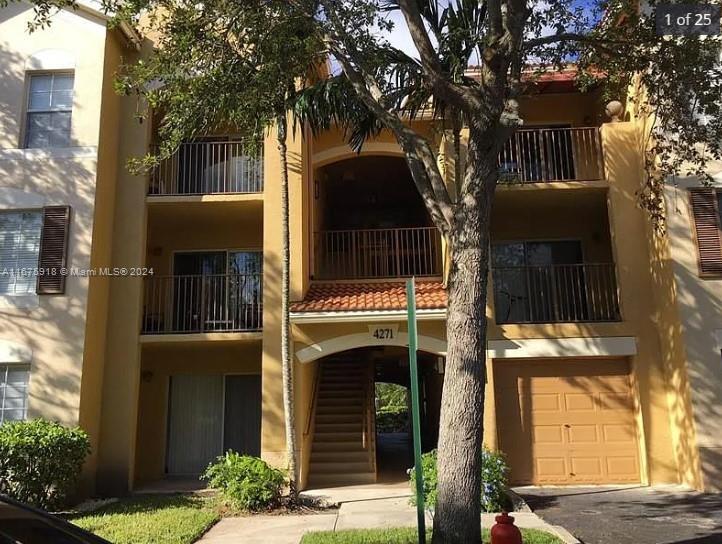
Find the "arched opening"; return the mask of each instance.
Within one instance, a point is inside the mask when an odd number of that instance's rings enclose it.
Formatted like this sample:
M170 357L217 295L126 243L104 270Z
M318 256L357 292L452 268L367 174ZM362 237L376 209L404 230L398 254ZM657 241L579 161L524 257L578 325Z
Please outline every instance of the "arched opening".
M343 351L321 358L314 421L314 435L310 462L309 485L313 487L325 487L378 482L394 484L406 482L408 469L413 466L410 420L410 404L407 391L410 385L408 349L397 346L372 346ZM418 352L420 383L422 451L428 451L435 448L437 443L441 393L443 378L443 357L425 352ZM395 409L389 410L391 404Z
M432 276L441 274L440 238L417 191L405 160L400 157L374 155L348 158L319 167L315 172L313 198L314 256L314 279L351 279L408 276Z

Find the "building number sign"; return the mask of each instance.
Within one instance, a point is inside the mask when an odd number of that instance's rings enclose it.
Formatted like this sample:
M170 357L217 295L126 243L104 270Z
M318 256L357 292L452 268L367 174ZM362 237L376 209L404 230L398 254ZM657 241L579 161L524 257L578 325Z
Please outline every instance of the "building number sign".
M398 325L392 325L385 324L381 325L369 325L369 334L375 341L380 342L388 341L396 339L398 334Z

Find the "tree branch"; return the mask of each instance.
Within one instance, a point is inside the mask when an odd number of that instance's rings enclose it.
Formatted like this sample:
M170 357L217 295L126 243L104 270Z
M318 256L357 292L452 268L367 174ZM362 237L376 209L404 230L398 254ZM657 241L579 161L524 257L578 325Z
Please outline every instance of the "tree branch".
M421 60L421 64L425 77L435 92L460 109L469 112L479 108L478 97L466 87L453 84L443 70L436 51L433 46L418 7L417 0L398 0L398 4L405 19L414 44L419 52Z
M382 104L382 97L368 88L366 79L361 72L354 67L354 61L348 57L346 53L331 44L331 48L355 91L365 104L396 137L405 154L412 173L412 177L435 224L444 235L448 234L453 224L453 212L451 199L438 167L436 158L427 141L410 128L405 125L401 118L385 109Z

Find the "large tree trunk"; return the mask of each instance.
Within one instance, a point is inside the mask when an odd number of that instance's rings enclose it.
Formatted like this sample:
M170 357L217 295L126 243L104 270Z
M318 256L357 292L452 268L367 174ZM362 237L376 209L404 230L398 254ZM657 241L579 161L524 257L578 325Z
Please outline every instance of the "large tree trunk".
M289 212L289 189L287 155L287 122L284 115L277 121L278 139L278 147L280 155L281 171L282 241L282 277L281 310L282 318L281 331L283 398L289 485L289 492L291 499L295 501L298 492L297 477L296 442L294 399L293 363L290 348L290 243Z
M451 264L448 286L447 342L448 346L443 389L438 448L438 493L434 521L433 543L468 544L481 542L481 460L486 372L486 310L489 261L490 215L497 175L495 154L487 151L480 153L474 142L470 140L465 183L479 189L463 195L456 208L454 228L450 234Z

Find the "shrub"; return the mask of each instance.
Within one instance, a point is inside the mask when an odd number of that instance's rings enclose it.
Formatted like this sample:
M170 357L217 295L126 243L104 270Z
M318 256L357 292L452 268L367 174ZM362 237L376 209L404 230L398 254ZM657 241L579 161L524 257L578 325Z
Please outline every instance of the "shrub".
M262 460L255 457L242 455L229 450L225 455L218 457L214 463L210 464L201 478L208 481L210 487L219 490L225 498L234 506L242 510L251 511L261 510L277 504L280 499L285 480L285 476L282 471L272 467Z
M481 500L482 510L488 512L497 512L503 509L507 502L505 491L507 485L508 467L502 453L489 451L485 446L482 450L482 495ZM437 496L437 454L435 450L422 455L422 468L424 488L424 498L426 507L431 508L435 507ZM412 489L415 489L415 474L414 469L409 470ZM412 496L412 502L415 502L415 496Z
M405 407L402 409L389 409L389 408L381 410L376 413L376 430L380 433L397 433L409 431L409 413Z
M90 444L87 434L80 428L67 428L57 423L39 419L34 420L7 422L0 426L0 491L20 501L42 508L52 510L65 506L68 497L74 491L84 460L90 452Z

